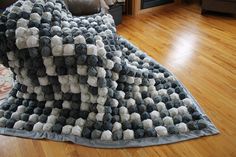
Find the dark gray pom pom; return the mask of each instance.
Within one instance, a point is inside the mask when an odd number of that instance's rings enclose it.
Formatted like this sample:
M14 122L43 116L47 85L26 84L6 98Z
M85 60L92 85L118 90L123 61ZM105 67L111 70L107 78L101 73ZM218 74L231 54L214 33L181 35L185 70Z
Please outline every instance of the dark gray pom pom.
M113 131L112 138L114 141L121 140L123 138L123 134L122 130L118 130L114 132Z

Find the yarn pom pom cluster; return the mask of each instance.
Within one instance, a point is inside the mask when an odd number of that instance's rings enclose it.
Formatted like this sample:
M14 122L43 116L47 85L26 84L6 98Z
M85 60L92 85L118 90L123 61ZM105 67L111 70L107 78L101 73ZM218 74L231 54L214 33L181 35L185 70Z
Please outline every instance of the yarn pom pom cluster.
M123 38L117 35L113 19L109 14L102 13L86 16L74 17L67 9L62 0L19 0L5 11L0 19L0 62L5 66L10 68L14 74L15 84L8 97L0 104L0 134L36 138L46 138L61 141L67 141L95 147L125 147L155 145L179 141L217 133L216 129L201 110L196 102L179 81L165 68ZM145 144L139 142L141 138Z

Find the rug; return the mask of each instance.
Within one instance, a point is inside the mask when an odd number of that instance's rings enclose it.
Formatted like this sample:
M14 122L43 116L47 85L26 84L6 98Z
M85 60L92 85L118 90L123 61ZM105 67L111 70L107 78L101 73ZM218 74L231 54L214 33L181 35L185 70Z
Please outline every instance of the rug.
M62 0L20 0L6 10L0 18L0 61L6 67L10 67L15 75L15 83L8 97L1 102L0 111L0 134L37 139L49 139L59 141L69 141L87 146L106 148L139 147L171 143L196 138L203 136L217 134L218 131L185 87L171 72L151 58L124 38L117 35L116 30L112 16L103 12L87 16L73 16L66 7Z
M11 89L13 84L13 77L12 73L9 69L4 67L4 66L0 64L0 100L5 98L7 96Z

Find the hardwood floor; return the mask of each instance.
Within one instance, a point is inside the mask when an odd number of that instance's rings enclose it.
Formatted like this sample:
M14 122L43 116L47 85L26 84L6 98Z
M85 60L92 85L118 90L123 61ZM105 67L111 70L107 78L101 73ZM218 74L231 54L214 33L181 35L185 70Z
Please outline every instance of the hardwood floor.
M125 37L150 55L163 65L173 72L184 84L190 91L200 104L206 113L221 132L219 135L205 137L193 140L167 145L156 146L141 148L117 149L99 149L91 148L64 142L56 142L45 140L34 140L12 137L0 136L0 157L62 157L107 156L120 157L124 156L147 157L153 156L158 157L180 157L184 156L199 157L203 156L226 157L236 157L236 20L230 17L209 15L205 16L200 16L200 9L196 6L185 6L181 5L172 7L158 11L144 14L136 17L124 17L123 23L118 28L118 33Z

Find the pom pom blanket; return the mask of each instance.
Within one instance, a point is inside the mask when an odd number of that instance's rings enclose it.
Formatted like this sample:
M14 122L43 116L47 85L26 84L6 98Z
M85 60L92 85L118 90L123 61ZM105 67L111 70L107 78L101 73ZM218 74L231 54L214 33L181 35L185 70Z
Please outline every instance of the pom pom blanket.
M125 39L117 35L113 19L109 14L102 13L86 16L74 17L67 9L62 0L19 0L6 10L0 18L0 62L5 66L10 68L14 74L15 84L8 97L1 102L0 109L0 134L39 139L45 138L60 141L69 141L87 146L108 148L131 147L138 147L171 143L218 133L218 131L208 118L188 91L173 74Z

